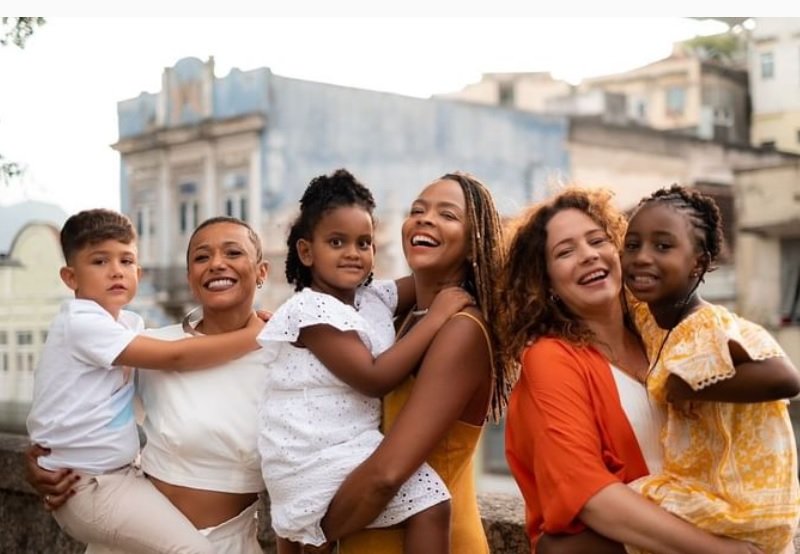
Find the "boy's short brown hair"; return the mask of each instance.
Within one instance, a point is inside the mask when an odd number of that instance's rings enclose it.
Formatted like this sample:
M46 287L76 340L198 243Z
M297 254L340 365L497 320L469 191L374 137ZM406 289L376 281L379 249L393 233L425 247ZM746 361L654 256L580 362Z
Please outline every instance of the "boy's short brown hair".
M65 261L69 264L73 256L80 250L87 246L108 240L115 240L129 245L136 240L136 232L129 218L123 214L112 210L104 209L92 209L82 211L68 218L61 230L60 237L61 246Z

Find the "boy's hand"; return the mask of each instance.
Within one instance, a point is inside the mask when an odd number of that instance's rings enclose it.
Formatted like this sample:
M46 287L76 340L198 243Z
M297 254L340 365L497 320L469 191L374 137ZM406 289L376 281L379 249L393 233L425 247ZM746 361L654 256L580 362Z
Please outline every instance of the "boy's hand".
M439 317L445 320L466 307L475 304L473 297L466 291L460 287L453 286L441 290L435 297L431 305L428 315Z
M81 477L73 473L71 469L62 469L55 471L51 471L41 468L37 462L38 457L48 455L51 451L36 444L32 444L25 452L26 481L43 497L44 506L47 511L53 511L62 506L75 492L72 488Z

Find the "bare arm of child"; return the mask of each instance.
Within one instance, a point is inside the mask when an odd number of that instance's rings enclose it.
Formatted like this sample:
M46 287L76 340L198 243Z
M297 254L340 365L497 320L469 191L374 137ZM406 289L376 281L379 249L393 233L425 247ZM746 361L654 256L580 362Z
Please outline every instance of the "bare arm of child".
M763 360L752 360L738 342L730 341L729 346L736 373L733 377L708 386L695 392L686 382L674 375L670 375L667 382L667 398L670 402L693 401L709 401L739 403L750 403L770 401L794 397L800 393L800 374L790 360L784 356L768 358Z
M418 364L437 332L451 316L473 302L471 296L460 287L450 287L438 293L431 306L430 310L410 332L382 354L375 358L354 331L343 332L329 325L316 325L304 328L300 334L300 342L307 348L335 375L353 388L366 395L376 397L382 396L399 384Z
M245 327L239 330L221 334L186 338L174 341L161 340L140 335L133 339L114 361L114 365L126 365L141 368L174 371L209 368L231 361L259 348L256 337L265 323L253 312Z

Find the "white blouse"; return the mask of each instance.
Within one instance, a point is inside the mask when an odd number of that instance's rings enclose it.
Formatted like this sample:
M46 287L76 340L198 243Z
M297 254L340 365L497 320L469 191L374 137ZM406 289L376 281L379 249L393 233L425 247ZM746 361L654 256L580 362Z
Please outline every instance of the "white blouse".
M638 442L646 464L651 474L660 473L663 467L663 450L660 437L666 418L665 410L652 402L648 396L645 386L617 367L611 365L612 372L617 388L623 410L632 428Z

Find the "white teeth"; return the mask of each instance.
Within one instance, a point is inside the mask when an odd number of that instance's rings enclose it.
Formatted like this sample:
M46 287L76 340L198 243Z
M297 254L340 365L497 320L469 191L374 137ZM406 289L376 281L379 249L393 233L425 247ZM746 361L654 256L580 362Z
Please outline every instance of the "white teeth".
M582 285L586 283L605 276L607 272L604 270L596 270L585 276L579 281Z
M636 275L632 276L633 283L642 284L651 284L655 282L655 278L651 276L647 275Z
M230 279L218 279L207 283L206 288L213 290L226 288L234 285L234 281Z
M411 237L411 244L414 246L422 245L423 246L429 246L433 247L438 245L438 243L430 237L423 235L415 235Z

